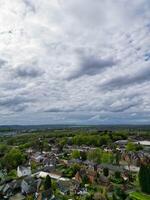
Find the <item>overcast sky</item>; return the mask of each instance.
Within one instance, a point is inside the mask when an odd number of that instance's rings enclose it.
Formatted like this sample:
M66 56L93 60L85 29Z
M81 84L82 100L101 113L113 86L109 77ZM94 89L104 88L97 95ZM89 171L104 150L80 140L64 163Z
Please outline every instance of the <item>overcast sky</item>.
M66 123L87 124L123 124L127 123L134 124L150 124L150 0L0 0L0 124L62 124Z

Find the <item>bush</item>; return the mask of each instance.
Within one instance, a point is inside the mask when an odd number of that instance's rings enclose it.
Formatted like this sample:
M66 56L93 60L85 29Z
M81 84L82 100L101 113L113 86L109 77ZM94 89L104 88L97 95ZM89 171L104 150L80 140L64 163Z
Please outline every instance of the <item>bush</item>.
M109 169L108 168L104 168L103 171L104 176L108 177L109 173Z
M48 175L47 174L44 184L44 189L47 190L51 188L51 177Z

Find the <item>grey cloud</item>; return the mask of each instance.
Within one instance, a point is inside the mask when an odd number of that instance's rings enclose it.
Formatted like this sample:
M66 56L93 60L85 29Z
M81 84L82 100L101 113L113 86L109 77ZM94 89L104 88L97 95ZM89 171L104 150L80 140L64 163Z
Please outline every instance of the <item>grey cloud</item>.
M145 52L144 58L145 56L145 61L149 61L150 59L150 52L146 53Z
M23 105L19 105L16 107L12 107L12 111L17 112L21 112L26 110L28 106L27 104L21 104Z
M23 0L24 3L29 9L30 10L33 12L36 12L36 10L35 6L32 1L33 0Z
M130 109L131 108L132 108L138 105L140 103L131 103L129 101L127 105L123 105L116 107L108 109L109 111L114 112L123 112Z
M24 84L20 82L18 84L18 81L14 80L12 81L8 81L3 83L3 85L2 83L0 87L1 89L9 91L10 89L10 91L14 91L18 89L22 89L25 88L25 84Z
M132 85L139 84L144 83L142 82L150 81L150 68L144 68L146 69L141 69L143 70L138 71L134 74L128 74L116 77L117 78L113 78L110 80L105 82L104 84L100 85L100 89L105 90L114 90L128 87Z
M35 100L31 98L27 97L29 98L22 96L15 96L13 97L6 97L0 98L0 107L3 108L7 108L12 110L13 111L21 111L25 110L26 106L27 108L27 103L34 102Z
M40 76L44 73L43 72L38 66L34 65L20 65L22 66L18 66L15 70L15 75L16 77L27 78L35 78Z
M115 59L109 58L105 59L99 58L95 56L88 56L84 57L85 56L81 57L80 65L79 68L68 77L68 80L75 79L85 75L92 76L93 76L100 73L104 70L109 67L111 67L117 64L118 61L113 60Z
M46 112L55 113L68 112L74 112L75 110L76 109L66 108L51 108L46 110L44 111Z
M0 68L6 64L8 62L6 60L2 59L0 59Z
M149 3L147 0L133 1L129 3L129 1L123 1L119 0L115 2L111 0L105 1L94 0L94 2L91 0L69 0L68 2L65 0L61 0L62 3L63 1L63 6L66 10L67 12L71 13L71 17L74 17L79 23L82 27L90 29L93 31L93 29L96 29L104 27L111 25L118 25L122 26L126 24L126 28L130 23L130 25L132 24L133 25L135 21L142 17L145 17L146 13L150 12L149 11ZM67 2L66 4L64 3Z

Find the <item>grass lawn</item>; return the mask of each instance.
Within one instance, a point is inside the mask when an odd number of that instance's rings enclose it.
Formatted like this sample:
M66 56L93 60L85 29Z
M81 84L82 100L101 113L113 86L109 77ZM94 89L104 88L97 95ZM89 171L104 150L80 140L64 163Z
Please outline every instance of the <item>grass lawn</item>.
M135 200L150 200L150 195L148 195L138 192L134 192L129 195Z

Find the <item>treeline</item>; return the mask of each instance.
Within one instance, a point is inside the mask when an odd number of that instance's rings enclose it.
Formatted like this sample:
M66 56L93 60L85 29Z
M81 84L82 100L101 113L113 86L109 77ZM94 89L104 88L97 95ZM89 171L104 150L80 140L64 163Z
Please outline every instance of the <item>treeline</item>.
M76 135L69 140L70 143L77 145L83 145L98 146L96 147L109 144L113 144L111 143L117 140L123 139L127 139L128 136L127 133L115 132L116 133L106 132L102 132L104 133L94 134L82 134Z
M38 141L39 137L40 138L44 141L49 141L49 139L55 138L56 143L62 142L62 140L64 144L68 143L71 144L84 145L82 144L89 145L100 146L106 144L110 143L110 142L122 139L126 139L128 137L128 133L126 132L113 132L113 133L108 131L100 132L96 130L90 131L88 129L84 130L85 129L80 129L78 130L56 130L47 132L27 133L22 134L13 136L9 136L1 138L1 143L5 143L5 144L14 146L24 145L27 147L31 145L32 145L33 141Z

